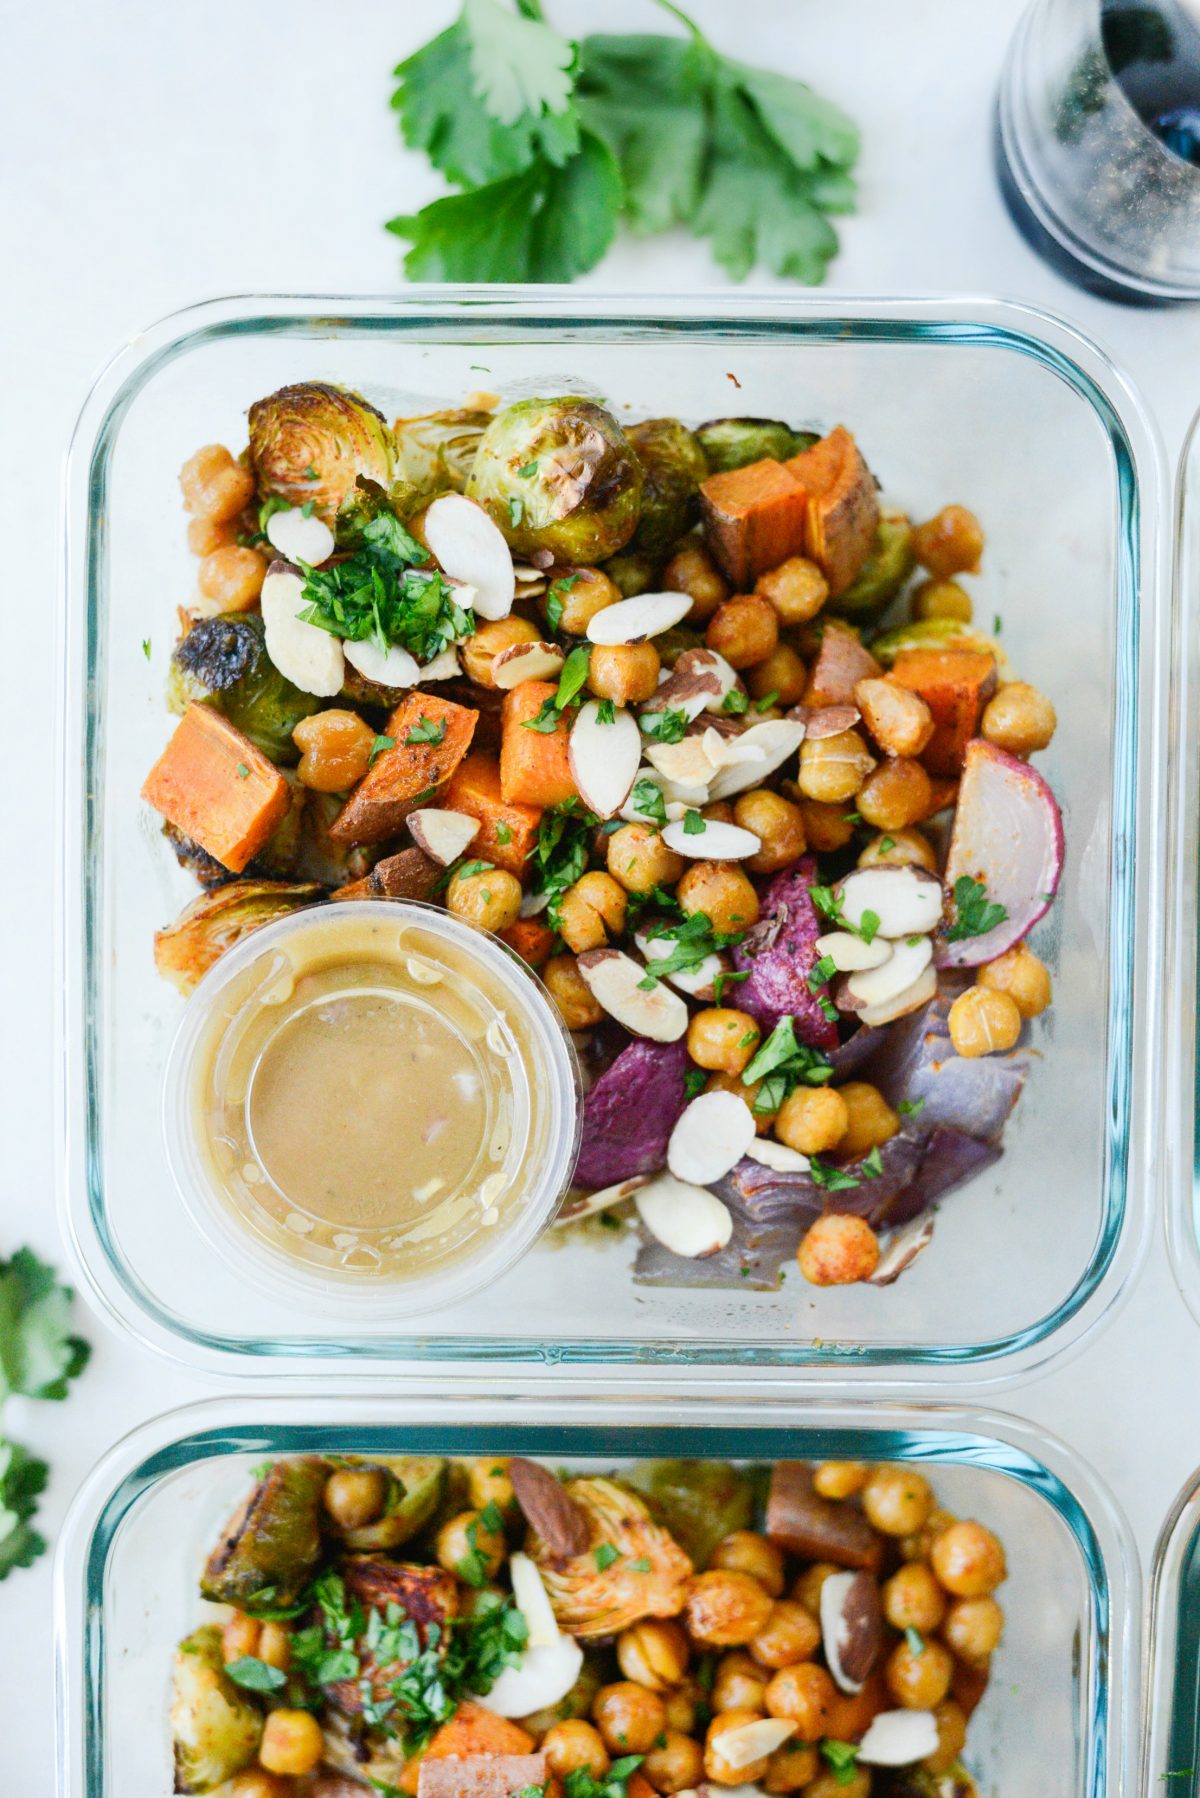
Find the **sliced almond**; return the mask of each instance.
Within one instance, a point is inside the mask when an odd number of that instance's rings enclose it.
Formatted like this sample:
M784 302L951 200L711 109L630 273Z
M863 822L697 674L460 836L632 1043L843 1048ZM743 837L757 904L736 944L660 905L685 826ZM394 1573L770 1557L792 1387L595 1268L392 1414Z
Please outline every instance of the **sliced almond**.
M462 673L462 666L455 645L449 645L429 662L423 665L420 670L420 678L422 683L455 678Z
M332 697L340 691L345 679L345 657L342 640L299 617L307 605L302 596L304 584L301 574L284 563L272 563L264 580L260 600L267 654L277 670L303 692L319 697Z
M713 1731L709 1737L709 1746L733 1770L740 1770L771 1755L796 1733L798 1724L782 1719L769 1717Z
M640 984L646 977L646 967L618 949L607 947L587 951L577 957L578 969L589 989L606 1012L634 1034L651 1040L665 1042L676 1041L686 1033L689 1015L685 1002L661 980L644 989Z
M928 965L913 984L894 997L891 1001L861 1008L858 1015L861 1027L879 1027L917 1010L934 998L937 992L937 973L933 965Z
M671 791L671 784L658 770L644 764L638 769L634 784L635 788L644 780L648 781L663 795L665 815L669 821L683 816L688 807L684 801L667 796ZM632 793L620 810L619 816L630 822L658 822L657 807L650 811L642 809L635 801Z
M582 705L571 727L568 740L568 757L571 774L578 792L586 807L602 820L614 816L629 797L641 760L642 740L635 718L624 708L617 709L609 722L604 722L599 701L593 699Z
M583 1553L589 1545L591 1530L584 1512L570 1497L559 1480L545 1468L520 1456L509 1459L508 1470L516 1500L531 1529L551 1554L570 1558Z
M688 1259L701 1259L716 1253L728 1243L732 1234L732 1215L722 1201L702 1187L681 1181L667 1172L655 1178L636 1195L635 1204L640 1218L648 1232L672 1253Z
M748 747L762 750L762 760L743 766L729 765L721 769L710 785L709 794L712 800L728 797L760 783L779 768L787 758L797 750L805 735L805 726L802 721L783 718L754 724L736 740L743 750Z
M643 713L668 709L682 712L691 721L706 710L719 711L728 692L739 683L736 671L716 652L703 646L682 651L670 672L666 672L655 695L641 709Z
M743 1158L756 1135L756 1122L750 1107L735 1093L718 1090L699 1095L687 1105L673 1128L668 1144L667 1159L669 1170L677 1179L699 1186L707 1186L722 1178Z
M935 1221L930 1213L893 1232L883 1248L874 1272L867 1277L866 1283L876 1286L890 1285L911 1266L933 1239Z
M908 1766L936 1752L939 1739L936 1718L932 1712L908 1709L877 1713L859 1744L858 1761L866 1765L891 1766Z
M761 839L751 831L725 821L700 818L700 829L695 828L695 820L686 818L669 824L661 832L664 843L675 852L693 860L737 861L757 854L762 846Z
M808 1157L788 1146L771 1138L757 1137L748 1146L746 1152L748 1158L779 1172L807 1172L811 1164Z
M712 952L691 968L678 970L666 976L672 986L692 997L708 1002L714 997L714 983L718 975L729 970L729 957L719 952ZM678 945L671 937L649 935L644 929L635 933L635 944L648 963L669 958Z
M892 951L891 943L877 935L870 943L849 932L835 931L819 937L815 945L820 957L830 959L839 972L852 972L879 967L890 958Z
M939 878L914 865L878 865L852 871L835 888L843 916L853 927L860 928L866 913L873 913L877 920L876 933L886 939L895 940L930 933L941 923L943 911L943 889Z
M884 1639L884 1624L878 1584L872 1572L861 1570L833 1574L822 1584L819 1606L823 1645L829 1670L841 1690L852 1695L861 1691L882 1650Z
M479 820L461 812L431 807L425 807L410 814L407 820L408 829L414 840L425 853L445 868L463 854L480 829Z
M691 610L693 602L689 594L669 593L645 593L609 605L594 615L587 625L587 637L593 644L603 646L620 646L641 643L673 627Z
M388 687L406 688L415 685L422 676L422 671L413 656L399 645L382 649L370 639L354 642L346 642L344 646L345 659L365 678L377 684Z
M704 803L715 769L707 751L703 737L686 737L675 743L647 742L644 752L651 765L673 785L702 796L698 803Z
M892 952L883 964L851 974L847 982L848 989L859 1006L865 1009L886 1006L911 987L931 963L933 954L932 940L927 936L917 936L893 943Z
M509 1569L513 1597L528 1627L528 1644L532 1647L542 1647L554 1642L560 1634L551 1603L539 1570L535 1563L524 1553L516 1552L510 1556Z
M536 916L548 908L550 901L550 894L546 892L525 892L520 903L520 917L527 918Z
M594 1192L568 1197L558 1215L553 1221L555 1227L576 1223L582 1219L613 1207L625 1201L648 1182L650 1176L635 1176Z
M515 593L515 577L511 553L502 533L483 509L463 494L449 493L434 500L424 515L424 536L432 553L445 573L476 588L474 608L478 615L489 620L501 619L510 613Z
M267 523L266 534L273 547L287 560L314 566L325 562L335 549L334 534L323 520L311 512L306 516L303 508L294 507L273 513Z
M556 644L543 641L517 643L497 653L491 664L492 678L497 688L508 690L525 680L557 680L565 659L565 651Z
M810 740L817 740L840 734L852 728L859 722L860 714L855 706L831 706L815 709L805 709L806 737ZM795 716L795 712L787 714L790 718Z

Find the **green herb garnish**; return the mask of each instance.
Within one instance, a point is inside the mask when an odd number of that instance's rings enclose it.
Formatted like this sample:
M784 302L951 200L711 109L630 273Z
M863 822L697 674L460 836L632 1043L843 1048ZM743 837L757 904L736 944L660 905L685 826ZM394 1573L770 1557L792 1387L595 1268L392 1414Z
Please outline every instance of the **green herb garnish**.
M847 1785L853 1782L856 1772L856 1764L859 1751L858 1744L827 1738L820 1743L820 1753L832 1768L836 1784Z
M598 1571L602 1572L617 1562L620 1558L620 1553L610 1542L602 1542L593 1549L593 1560Z
M823 1162L819 1157L814 1156L810 1158L809 1173L814 1183L828 1191L850 1190L862 1184L859 1178L850 1174L844 1170Z
M631 807L650 821L663 828L667 822L665 803L662 790L654 780L644 777L637 780L633 787L630 799Z
M278 1690L286 1684L287 1676L285 1672L256 1657L243 1656L225 1664L224 1672L237 1685L249 1690L268 1692Z
M347 641L373 641L382 652L393 646L405 649L423 664L474 629L474 618L456 602L454 591L437 571L415 565L426 560L426 552L391 513L381 513L362 527L363 546L343 561L322 569L306 568L301 598L306 604L299 617Z
M673 744L682 740L686 733L689 720L685 712L670 708L640 714L638 724L644 736L665 744Z
M964 874L956 880L953 891L956 920L946 931L946 941L957 941L988 934L1009 916L1004 906L988 900L985 885Z
M706 829L706 821L701 813L695 809L690 809L685 812L683 822L685 835L696 835L704 833Z
M377 757L385 751L395 747L395 739L390 736L381 734L375 736L370 753L368 764L368 768L373 767Z
M417 722L410 730L404 740L406 745L425 744L436 746L442 743L446 735L447 721L445 717L433 721L422 713Z
M795 1034L795 1019L789 1015L780 1020L743 1071L741 1078L744 1085L759 1085L760 1089L753 1100L752 1109L757 1115L768 1115L776 1111L795 1087L801 1084L816 1086L823 1085L831 1079L834 1071L829 1059L820 1051L798 1041Z

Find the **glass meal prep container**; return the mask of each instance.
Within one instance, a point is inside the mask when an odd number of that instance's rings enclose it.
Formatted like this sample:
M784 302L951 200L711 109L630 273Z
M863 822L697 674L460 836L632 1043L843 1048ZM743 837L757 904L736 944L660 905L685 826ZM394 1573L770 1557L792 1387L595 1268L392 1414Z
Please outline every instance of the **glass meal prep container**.
M167 1711L173 1646L199 1619L196 1573L211 1542L263 1457L308 1452L522 1454L609 1471L640 1457L897 1461L924 1466L943 1504L992 1528L1008 1546L1009 1576L1002 1590L1007 1625L987 1694L972 1722L968 1759L983 1793L1054 1792L1057 1798L1114 1798L1129 1790L1137 1736L1139 1578L1127 1527L1094 1475L1066 1449L1011 1418L933 1407L856 1406L763 1397L750 1410L741 1396L715 1386L703 1397L599 1397L584 1387L549 1398L509 1379L502 1390L342 1399L253 1396L210 1402L166 1415L136 1431L103 1459L76 1498L56 1554L60 1798L167 1798L171 1785Z
M1013 1376L1096 1324L1126 1283L1144 1240L1151 1199L1161 1086L1152 1079L1159 1039L1166 712L1158 447L1138 401L1098 349L1046 315L997 302L627 298L491 288L462 295L421 289L390 300L227 300L177 315L131 343L103 374L85 408L71 455L65 624L62 1117L64 1225L90 1295L148 1344L214 1370L312 1370L439 1360L740 1363L903 1378ZM162 691L179 602L192 586L175 473L197 443L243 440L248 403L284 383L312 377L358 387L395 415L453 402L481 384L507 398L583 386L625 416L771 414L801 425L849 423L892 500L922 517L951 499L977 508L989 541L976 591L980 622L995 620L1015 669L1053 695L1060 727L1040 765L1064 809L1068 858L1056 905L1033 939L1052 972L1056 1003L1036 1029L1037 1059L996 1166L941 1207L934 1245L895 1286L807 1289L794 1270L778 1293L646 1289L630 1283L634 1241L553 1231L483 1295L408 1321L371 1315L351 1324L273 1295L217 1256L173 1196L159 1133L163 1063L183 1002L153 968L152 936L193 893L137 791L170 731Z
M1146 1683L1146 1721L1142 1774L1144 1798L1167 1791L1175 1798L1189 1798L1200 1789L1200 1476L1192 1475L1177 1499L1160 1536L1154 1558Z

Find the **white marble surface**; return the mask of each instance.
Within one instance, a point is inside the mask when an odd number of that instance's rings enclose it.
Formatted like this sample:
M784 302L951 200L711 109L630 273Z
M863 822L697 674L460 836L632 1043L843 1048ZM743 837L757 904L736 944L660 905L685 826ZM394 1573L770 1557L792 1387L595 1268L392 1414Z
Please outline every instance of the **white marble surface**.
M399 250L380 222L433 196L436 178L401 148L387 104L391 65L452 16L451 0L362 0L352 9L296 0L283 7L252 0L124 0L96 7L78 0L0 6L5 101L0 108L0 514L5 563L0 745L5 771L2 812L10 875L0 893L0 1236L4 1253L24 1241L58 1259L52 1188L52 887L54 688L52 617L58 553L57 477L61 453L92 371L139 326L195 299L237 292L387 292L399 279ZM834 7L811 0L692 0L692 11L723 48L806 77L851 108L865 129L860 215L846 223L831 288L863 293L988 292L1034 301L1073 319L1111 351L1148 396L1174 463L1200 392L1200 309L1143 313L1088 299L1058 280L1021 243L1003 211L990 172L991 109L998 72L1020 0L846 0ZM1133 1524L1145 1564L1173 1495L1200 1460L1193 1370L1200 1334L1174 1288L1158 1228L1139 1286L1115 1322L1072 1363L997 1401L1070 1440L1111 1483ZM148 1415L216 1390L178 1367L155 1361L87 1316L93 1363L67 1406L12 1406L10 1429L49 1458L54 1472L41 1523L52 1536L81 1476L108 1444ZM53 1746L49 1562L0 1587L0 1789L33 1797L51 1791ZM616 249L591 286L719 286L703 247L682 238ZM659 28L649 0L606 0L605 28ZM585 30L598 16L583 0L548 0L548 12L567 29Z

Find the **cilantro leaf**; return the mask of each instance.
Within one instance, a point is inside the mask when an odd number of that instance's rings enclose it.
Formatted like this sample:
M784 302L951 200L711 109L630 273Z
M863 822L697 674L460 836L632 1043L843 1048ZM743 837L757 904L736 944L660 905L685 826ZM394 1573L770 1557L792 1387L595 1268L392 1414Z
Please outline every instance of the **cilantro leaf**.
M66 1396L68 1381L81 1372L89 1356L88 1344L69 1331L72 1290L59 1282L54 1270L28 1249L20 1249L6 1262L0 1261L0 1401L11 1394L58 1401Z
M988 901L985 885L964 874L955 881L953 896L957 919L946 931L946 941L955 941L985 935L1004 921L1008 915L1005 906Z

